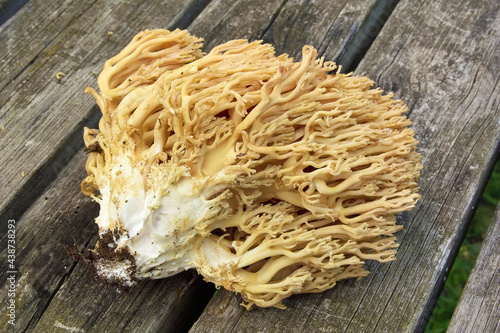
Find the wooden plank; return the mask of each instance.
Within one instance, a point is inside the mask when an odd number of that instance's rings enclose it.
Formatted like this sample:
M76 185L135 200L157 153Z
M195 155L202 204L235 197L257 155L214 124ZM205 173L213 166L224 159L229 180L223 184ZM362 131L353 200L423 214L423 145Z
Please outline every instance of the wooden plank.
M440 291L473 211L473 206L493 164L500 139L499 81L500 47L500 15L497 1L456 2L442 1L424 2L407 0L400 2L357 69L357 73L370 76L386 90L391 91L408 103L410 119L414 120L424 164L420 182L422 199L416 210L400 217L405 229L397 235L401 245L396 261L389 264L368 263L367 267L373 273L359 281L345 281L325 293L294 296L284 302L288 309L258 309L248 312L238 304L241 300L223 289L214 297L200 319L192 328L191 332L306 332L419 332L423 331Z
M393 90L408 103L410 117L421 143L419 149L423 156L424 169L420 183L422 197L421 206L404 221L405 228L400 237L402 246L397 261L389 272L390 279L387 283L370 285L369 292L384 289L379 303L372 303L366 298L358 306L365 309L378 304L366 328L383 331L396 328L400 331L423 331L438 298L473 215L476 203L489 177L497 156L500 142L499 72L500 60L500 8L497 1L484 0L471 3L464 1L437 1L424 3L411 1L400 2L380 38L360 64L359 73L375 78L379 84L387 90ZM356 321L366 321L368 316L361 314L352 319ZM390 40L393 47L387 49Z
M47 106L43 108L30 106L29 110L23 109L27 104L16 106L16 100L31 101L38 90L54 79L57 72L50 73L37 71L50 57L55 50L53 45L48 46L61 32L68 25L87 10L90 4L86 2L73 3L69 1L32 1L25 5L7 22L0 27L0 49L3 51L0 56L0 149L2 156L0 163L3 171L0 177L0 182L4 196L0 206L0 212L4 213L7 206L13 199L23 184L27 184L36 169L40 167L44 156L53 152L48 150L56 148L53 141L51 147L35 148L43 153L33 160L27 155L19 154L25 150L29 152L33 150L35 141L29 139L33 129L39 126L39 122L44 119L43 112L52 109ZM45 169L45 176L34 182L44 184L43 179L50 179L55 174L50 167ZM4 6L6 12L21 3L8 1ZM1 219L19 217L14 212L10 212ZM59 92L60 85L50 87L55 92ZM57 99L52 99L52 106L59 104ZM5 229L5 223L1 222L3 235ZM26 207L20 207L19 211L24 211ZM51 139L64 139L56 136ZM52 171L48 176L47 170ZM25 125L31 121L32 125ZM38 187L33 183L31 187Z
M0 161L0 183L5 194L0 206L0 212L4 218L19 217L26 208L25 203L31 203L56 176L61 169L82 146L81 129L84 125L96 123L98 112L92 97L82 93L86 86L96 87L96 77L106 59L115 54L139 31L146 28L164 27L180 19L180 15L202 2L195 0L188 1L172 0L168 5L154 1L135 3L124 1L70 1L62 2L32 1L20 10L8 23L1 27L1 48L8 51L2 61L1 79L6 79L0 92L0 149L2 157ZM66 74L59 79L55 78L58 71ZM2 221L2 231L6 227Z
M206 8L193 22L189 27L188 30L195 35L204 38L204 49L209 50L218 45L227 41L235 39L243 39L256 40L260 39L268 24L273 20L273 16L280 11L282 4L285 0L273 0L269 1L259 0L254 1L250 0L241 0L229 2L222 0L213 0Z
M36 319L43 311L54 290L70 271L73 265L73 260L64 251L62 244L71 244L73 236L77 243L87 242L96 228L81 228L95 217L96 212L95 205L84 198L79 192L77 179L64 174L60 176L65 182L66 191L63 196L60 190L57 186L50 189L34 206L41 208L35 214L33 210L28 211L20 220L15 219L15 258L14 267L7 268L7 262L1 261L1 282L3 286L10 270L17 271L15 287L16 313L16 328L21 331L29 327L31 321ZM1 295L2 308L6 306L8 298L5 288L1 288ZM6 257L7 248L2 247L2 258ZM85 171L78 167L78 175L83 176ZM70 204L65 200L69 197L76 199ZM10 327L6 323L2 322L3 330ZM6 244L6 237L2 237L2 243Z
M9 82L19 75L38 57L42 57L46 59L41 53L45 47L60 34L63 29L80 16L91 6L93 1L82 1L77 3L64 0L48 1L31 1L22 6L23 1L6 1L2 5L2 11L6 11L4 15L9 15L13 14L18 10L15 16L0 26L0 47L3 51L0 57L0 91L3 91ZM4 91L0 95L0 101L4 104L7 99Z
M350 47L340 54L336 61L343 64L343 73L352 72L357 67L364 56L379 33L397 5L400 0L377 0L370 10L370 12L363 22L354 36Z
M205 44L207 49L229 40L245 38L251 40L262 40L273 45L277 54L286 53L298 59L300 58L302 47L307 44L314 46L320 55L324 55L328 59L335 59L349 46L353 36L358 30L364 18L373 4L375 0L335 1L278 0L270 1L257 1L247 0L233 2L233 6L220 6L224 1L219 0L211 3L207 8L193 23L188 29L195 34L202 36L207 40ZM246 14L249 22L244 25L236 18Z
M486 238L481 246L481 250L455 310L447 331L451 333L456 332L464 333L469 332L500 332L500 287L500 205L498 205L492 221L488 229Z

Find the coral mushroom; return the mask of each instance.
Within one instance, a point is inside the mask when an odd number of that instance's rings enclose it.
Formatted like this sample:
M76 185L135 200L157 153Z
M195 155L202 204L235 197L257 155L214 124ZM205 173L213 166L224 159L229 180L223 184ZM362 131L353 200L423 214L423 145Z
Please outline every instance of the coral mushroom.
M339 73L334 62L325 62L310 45L303 47L301 61L295 62L285 54L276 57L272 46L244 40L233 40L213 48L208 54L201 53L201 40L183 31L147 30L140 33L119 54L107 61L98 79L99 93L87 87L103 113L98 130L85 128L84 136L89 155L86 167L89 176L82 182L82 191L100 203L100 214L97 220L100 236L93 253L92 264L98 276L109 282L129 286L141 279L167 277L193 267L207 280L241 294L246 306L282 306L281 300L293 294L323 291L334 286L338 280L368 275L363 266L367 258L383 262L394 260L397 245L394 233L403 227L396 224L396 214L412 209L418 199L416 184L421 167L411 123L403 114L408 107L373 86L369 78Z

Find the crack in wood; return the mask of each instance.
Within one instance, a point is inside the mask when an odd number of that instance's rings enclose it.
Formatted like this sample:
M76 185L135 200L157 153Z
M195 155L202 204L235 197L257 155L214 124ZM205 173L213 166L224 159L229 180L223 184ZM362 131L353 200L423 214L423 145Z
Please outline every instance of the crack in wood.
M50 34L51 37L44 42L44 47L40 48L38 52L34 54L27 64L23 66L19 70L9 81L6 81L4 86L0 88L0 92L8 88L9 83L15 81L42 56L47 52L47 48L56 40L57 40L59 36L65 32L68 27L72 26L74 22L78 20L80 16L77 16L68 21L56 34ZM84 15L92 6L96 2L94 1L84 8L80 15ZM46 61L50 61L48 56L44 61L38 64L40 67L44 65ZM51 20L49 24L58 20L56 19ZM27 81L31 77L27 77L23 82ZM65 13L64 9L60 14L61 15ZM6 104L8 101L7 99L4 103ZM30 52L26 52L27 54Z
M274 23L281 12L285 6L288 1L289 0L283 0L280 5L275 11L271 17L270 21L268 23L264 28L260 35L259 34L259 39L263 39L266 34Z
M181 12L180 12L178 16L174 18L172 23L168 26L171 30L176 28L183 29L187 29L200 13L210 4L211 0L194 0Z
M42 317L45 312L45 311L49 306L54 298L71 274L72 274L78 263L78 261L74 261L76 262L72 263L70 268L69 269L61 278L48 299L46 303L41 310L39 315L34 314L27 327L26 326L26 330L29 330L34 328Z
M29 0L1 0L0 3L0 26L2 25L19 11Z
M368 14L362 22L358 30L352 38L351 42L347 44L345 48L341 51L341 55L337 60L338 64L342 65L342 72L347 73L354 71L366 53L373 42L377 37L388 19L399 2L399 0L377 0Z

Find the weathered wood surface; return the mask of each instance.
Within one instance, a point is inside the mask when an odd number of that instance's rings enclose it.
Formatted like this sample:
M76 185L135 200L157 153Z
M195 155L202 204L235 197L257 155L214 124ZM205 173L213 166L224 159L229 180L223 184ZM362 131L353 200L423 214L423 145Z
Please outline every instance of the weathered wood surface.
M186 331L209 300L214 288L189 272L165 280L142 283L126 295L96 283L84 265L75 263L60 246L74 242L81 247L92 247L97 229L92 220L97 214L97 205L79 193L79 183L84 175L81 130L84 125L93 127L99 116L91 98L81 92L86 85L93 86L104 61L122 48L138 30L149 27L173 28L180 26L205 39L206 50L219 43L234 38L263 39L274 44L278 53L287 52L297 57L303 44L312 44L328 59L341 59L363 45L354 45L356 41L366 42L376 37L377 31L361 26L374 2L370 0L338 1L273 0L269 1L174 1L167 2L97 1L30 1L0 28L0 48L9 51L0 55L0 117L1 183L4 200L0 204L2 215L2 244L6 244L6 219L17 219L17 331L57 332ZM419 134L425 166L421 183L423 199L417 211L401 217L406 229L398 235L402 244L397 262L388 265L368 264L373 274L359 281L344 281L331 291L314 295L298 295L287 301L288 310L258 309L248 313L239 305L240 297L224 291L218 292L192 330L198 332L295 332L315 330L324 332L361 331L422 331L459 245L475 200L492 164L500 133L498 99L499 9L493 0L468 4L439 2L427 4L412 0L400 3L356 72L368 75L409 103L411 117ZM6 307L6 259L0 265L0 305ZM59 82L54 75L60 71L67 73ZM393 9L391 1L387 1L387 17ZM1 247L1 258L6 258L6 247ZM0 329L8 328L5 318Z
M12 129L9 135L18 135L17 140L30 138L34 150L39 149L46 159L33 166L34 173L42 165L48 166L54 180L46 190L47 184L40 184L39 193L31 197L34 202L27 211L17 208L22 214L17 223L17 258L19 274L17 284L17 331L27 330L40 332L69 330L80 331L176 331L185 331L209 300L214 291L214 286L202 282L190 272L165 280L143 283L133 289L129 295L121 294L96 282L83 264L75 264L61 245L74 242L82 247L92 247L97 229L92 220L98 213L98 206L80 193L78 184L84 176L85 156L82 151L81 132L83 126L95 123L99 115L90 97L83 94L83 88L87 85L95 86L95 73L99 71L104 61L127 43L130 36L118 32L108 21L105 27L89 27L88 31L99 30L92 35L100 49L89 50L88 44L73 44L75 56L81 46L87 48L81 52L93 53L82 60L80 73L76 77L68 71L62 82L52 83L53 77L42 85L63 87L77 96L79 102L76 111L72 101L52 113L70 113L74 120L56 128L40 117L33 125L60 136L53 144L40 147L29 133L16 133ZM327 20L329 15L340 18L331 24L341 25L343 29L337 29L333 46L328 43L330 37L328 29L308 32L310 38L318 37L325 41L324 47L342 51L348 44L370 7L370 1L347 2L340 7L335 1L323 2L323 6L336 5L327 11L319 5L308 7L305 1L292 1L286 6L282 6L283 1L240 1L232 3L215 1L200 14L189 30L207 40L208 48L225 40L236 38L258 39L266 36L265 31L273 31L273 22L284 22L279 14L297 16L298 10L308 9L309 20L315 17ZM34 98L44 100L43 104L29 104L32 114L48 114L43 110L62 93L45 88L34 94ZM184 7L179 6L178 13L172 12L169 16L161 11L148 26L169 27L168 18L178 21ZM13 170L33 159L33 151L12 160L4 159L5 163ZM52 178L44 174L34 176L25 170L25 183L17 183L11 190L34 183L32 179ZM291 34L302 34L305 41L308 37L300 24L282 31ZM62 149L69 151L65 161L50 155ZM141 27L133 27L134 22L129 22L126 29L134 32L146 27L141 20ZM66 28L72 31L79 25L85 24L85 19L77 20ZM16 14L27 21L32 13L25 9ZM0 291L2 308L6 306L6 288ZM6 280L6 267L2 266L1 283ZM294 51L302 46L303 42L298 42L289 48ZM233 25L236 20L246 30L237 30ZM44 67L35 56L32 66ZM5 113L7 117L18 110L10 107ZM124 4L118 17L128 10ZM94 59L90 65L84 63L89 57ZM205 34L210 31L214 36L211 40ZM17 98L22 99L26 93L22 91ZM256 13L250 16L245 14L247 10ZM10 151L5 142L2 150ZM59 34L71 34L63 29ZM34 73L27 81L36 79ZM223 13L231 13L222 20ZM37 88L38 83L27 83ZM217 17L220 24L213 25ZM2 247L2 257L7 255ZM274 35L278 38L281 28ZM107 35L112 29L115 34ZM13 96L18 92L11 89ZM52 57L58 57L56 50Z
M386 90L393 91L409 104L409 115L419 138L424 167L420 182L422 199L416 210L403 216L400 221L406 226L397 236L401 244L396 261L390 264L369 263L370 276L359 281L346 281L331 290L320 294L295 296L285 301L288 310L260 309L248 312L239 305L239 299L227 291L220 291L212 300L204 313L192 328L191 332L280 332L284 327L291 332L418 332L423 331L463 237L475 203L494 163L500 137L499 79L500 53L500 14L498 1L443 1L401 1L396 8L357 69L356 73L370 76Z
M277 54L287 53L297 59L301 56L302 47L307 44L315 47L320 55L324 55L328 59L336 59L348 49L352 47L352 39L359 29L374 3L374 0L338 1L277 0L271 1L258 1L247 0L243 1L235 1L232 6L220 7L225 1L213 1L194 21L188 30L206 39L205 46L209 49L227 40L245 38L252 40L262 40L273 45ZM246 20L244 24L242 19Z
M500 204L496 210L493 220L488 230L486 238L482 245L480 254L477 259L473 269L462 294L452 319L448 328L448 333L500 332L500 226Z

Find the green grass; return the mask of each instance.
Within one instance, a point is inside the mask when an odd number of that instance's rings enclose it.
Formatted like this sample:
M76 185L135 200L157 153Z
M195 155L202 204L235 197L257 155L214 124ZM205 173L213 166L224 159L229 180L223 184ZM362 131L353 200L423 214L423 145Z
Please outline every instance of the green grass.
M426 329L426 333L438 333L445 332L448 326L463 289L465 285L479 253L482 242L485 238L488 227L493 217L497 205L500 199L500 160L497 160L494 170L482 197L467 233L458 255L453 265L442 292L430 319Z

